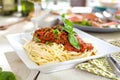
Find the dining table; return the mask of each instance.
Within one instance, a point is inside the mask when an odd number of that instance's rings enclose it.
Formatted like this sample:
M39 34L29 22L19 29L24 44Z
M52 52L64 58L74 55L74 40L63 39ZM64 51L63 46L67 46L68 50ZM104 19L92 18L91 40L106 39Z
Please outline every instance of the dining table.
M7 35L19 33L25 33L29 32L34 29L34 25L32 21L25 21L18 23L11 26L5 30L0 30L0 68L1 66L4 71L12 71L15 75L17 78L17 80L110 80L104 77L100 76L99 77L93 74L91 74L87 72L81 70L71 69L67 69L51 73L47 74L42 73L37 70L31 70L26 67L26 66L18 56L15 51L11 46L6 37ZM109 41L120 40L120 31L116 31L118 32L108 32L104 33L90 32L85 32L91 35L96 37L105 41ZM3 25L20 20L21 19L23 18L21 17L10 16L4 17L6 16L0 16L0 25ZM13 43L14 45L14 42Z

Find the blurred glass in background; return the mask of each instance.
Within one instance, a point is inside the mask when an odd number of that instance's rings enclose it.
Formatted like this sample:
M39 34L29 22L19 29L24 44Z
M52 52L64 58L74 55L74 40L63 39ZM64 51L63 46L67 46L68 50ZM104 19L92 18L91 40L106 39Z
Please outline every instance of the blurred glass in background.
M85 6L89 7L94 8L94 7L101 8L101 10L104 10L106 8L116 8L120 7L120 0L39 0L41 1L41 5L40 6L41 10L51 11L51 10L60 12L61 13L68 12L66 11L72 7L87 7ZM34 4L30 2L27 0L0 0L0 15L5 16L9 16L13 15L20 16L27 16L29 13L34 11Z

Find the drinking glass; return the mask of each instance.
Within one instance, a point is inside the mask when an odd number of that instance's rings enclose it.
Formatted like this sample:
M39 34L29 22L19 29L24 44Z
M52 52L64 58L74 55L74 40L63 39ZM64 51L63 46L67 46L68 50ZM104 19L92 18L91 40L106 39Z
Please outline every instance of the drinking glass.
M28 0L28 1L33 3L34 5L34 18L36 18L35 25L34 24L35 28L36 29L37 29L39 25L38 24L37 17L38 17L41 10L42 9L41 4L42 0Z

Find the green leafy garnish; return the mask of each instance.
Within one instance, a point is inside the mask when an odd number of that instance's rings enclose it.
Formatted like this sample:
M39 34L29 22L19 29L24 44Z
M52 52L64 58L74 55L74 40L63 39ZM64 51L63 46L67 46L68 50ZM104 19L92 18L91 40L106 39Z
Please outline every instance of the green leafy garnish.
M55 34L60 34L61 33L58 29L54 29L53 32Z
M2 68L0 68L0 80L16 80L16 78L14 74L12 72L8 71L2 71Z
M52 30L54 34L54 38L60 39L58 38L61 38L57 35L61 33L62 32L58 29L53 29L55 30Z
M91 26L91 24L86 20L82 20L80 24L86 26Z
M114 18L119 19L120 19L120 16L117 16Z
M68 34L68 39L72 46L73 46L77 49L80 49L80 46L78 40L74 35L75 34Z
M65 19L65 14L62 15L62 20L64 24L64 30L69 33L73 33L74 32L73 29L73 23L71 22L67 19Z
M2 72L2 68L0 66L0 72Z
M57 34L58 32L57 28L56 30L55 28L53 31L54 34Z
M79 49L80 49L80 45L77 38L75 36L75 32L73 30L73 23L71 22L67 19L65 19L65 14L62 14L62 20L64 24L64 29L67 33L68 31L68 39L70 43L74 48Z
M47 41L45 44L47 45L51 43Z
M88 27L92 26L90 22L86 20L82 20L81 22L74 22L72 23L82 26L80 25L84 26L88 26Z
M36 42L41 42L41 40L35 36L33 36L33 38L35 41Z

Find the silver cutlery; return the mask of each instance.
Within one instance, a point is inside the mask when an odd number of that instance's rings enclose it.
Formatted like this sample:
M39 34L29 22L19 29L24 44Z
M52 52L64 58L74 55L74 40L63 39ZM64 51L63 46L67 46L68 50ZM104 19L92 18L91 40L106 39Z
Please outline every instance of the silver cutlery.
M30 14L26 17L15 22L10 23L5 25L0 25L0 30L5 30L10 27L16 24L26 21L30 21L33 16L32 13L28 13Z
M107 56L107 60L114 72L119 79L120 77L120 64L113 58L111 54L110 54L108 55Z

